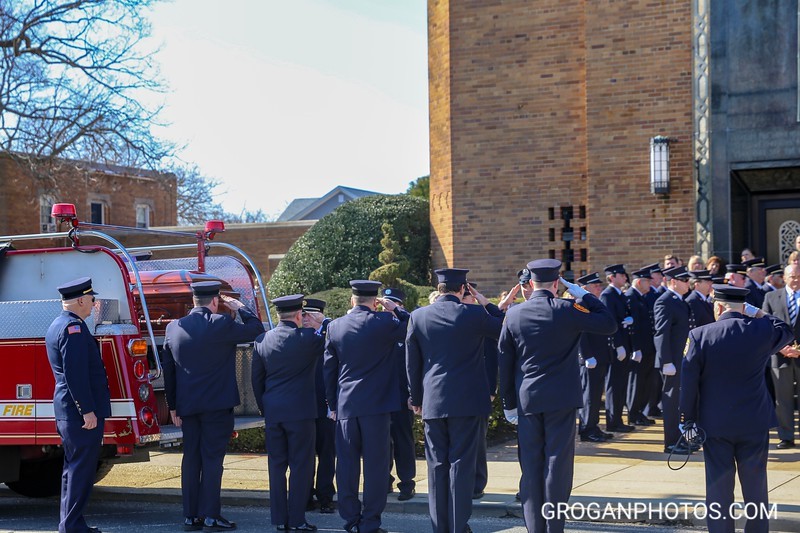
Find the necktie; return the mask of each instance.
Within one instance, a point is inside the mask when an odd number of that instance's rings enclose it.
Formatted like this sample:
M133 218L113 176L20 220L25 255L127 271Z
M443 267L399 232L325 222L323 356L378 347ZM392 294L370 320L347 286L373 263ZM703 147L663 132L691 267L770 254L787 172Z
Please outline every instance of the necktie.
M797 311L796 292L793 292L788 295L788 304L789 318L793 326L795 324L797 316Z

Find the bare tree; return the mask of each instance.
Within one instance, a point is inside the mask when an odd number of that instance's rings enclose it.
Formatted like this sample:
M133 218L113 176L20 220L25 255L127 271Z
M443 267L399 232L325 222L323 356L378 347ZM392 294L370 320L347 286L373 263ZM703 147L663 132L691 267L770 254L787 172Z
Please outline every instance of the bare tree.
M142 104L141 97L162 89L157 69L152 60L155 50L145 50L143 41L149 34L148 9L156 0L0 0L0 148L34 164L62 158L112 163L154 169L165 156L173 155L174 146L156 137L152 131L161 108Z

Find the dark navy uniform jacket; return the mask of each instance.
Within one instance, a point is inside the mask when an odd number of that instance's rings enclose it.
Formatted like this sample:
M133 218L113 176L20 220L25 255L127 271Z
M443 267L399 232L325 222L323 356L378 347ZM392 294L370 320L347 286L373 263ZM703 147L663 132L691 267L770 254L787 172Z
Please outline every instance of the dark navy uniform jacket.
M750 278L746 277L744 286L750 291L746 296L746 302L759 308L763 307L765 295L765 291L756 283Z
M678 367L680 366L689 330L690 307L680 296L670 290L666 290L656 301L654 307L655 328L656 366L661 367L666 364L671 363Z
M685 300L689 305L692 311L696 327L709 324L715 321L712 304L710 302L706 301L704 296L696 290L692 290Z
M781 289L769 292L765 296L763 311L768 314L773 315L787 323L791 329L796 339L800 339L800 319L796 320L796 324L792 325L790 320L787 299L787 291L785 287ZM776 351L771 358L770 365L773 368L787 367L791 359L784 356Z
M317 407L315 385L316 369L318 358L324 347L324 338L312 328L297 327L293 322L281 321L276 327L258 338L254 346L252 362L252 386L259 409L264 416L267 423L287 422L317 418Z
M578 355L578 344L583 332L612 336L617 328L617 320L601 301L589 293L577 301L553 297L549 291L535 290L527 301L508 310L499 341L499 390L506 410L518 407L519 416L583 406Z
M484 346L485 337L497 340L502 323L502 318L491 315L487 309L479 305L464 304L454 295L446 294L441 296L432 304L413 311L409 322L406 343L406 362L412 405L421 406L423 419L480 416L489 414L491 410L489 384L487 379Z
M213 314L207 307L196 307L186 316L169 324L166 329L162 361L168 407L175 410L179 417L236 407L240 402L236 379L236 345L251 342L264 331L263 324L254 314L245 308L239 310L243 323L238 323L227 314Z
M622 326L622 320L628 315L627 304L625 296L613 286L609 285L603 291L600 296L600 300L608 309L615 318L617 325L617 329L609 339L610 343L610 349L614 350L620 346L624 346L630 357L631 347L628 330ZM616 352L611 356L616 359Z
M398 308L395 315L402 317L401 322L403 326L402 334L403 338L395 344L392 359L395 365L395 371L397 376L399 399L398 407L393 411L408 411L408 402L409 395L407 375L405 365L405 338L407 331L407 326L410 315L407 311Z
M771 354L782 348L793 339L790 326L770 314L760 318L750 318L734 312L726 312L714 323L694 329L689 334L682 366L680 408L685 420L696 421L709 437L735 437L766 430L777 425L774 403L769 395L764 377L764 369Z
M489 385L489 391L491 396L496 396L497 392L498 366L498 348L496 339L492 338L487 338L484 343L484 358L487 378ZM494 304L489 303L485 308L489 314L504 320L505 313Z
M48 358L55 378L54 409L56 420L83 421L83 415L93 412L97 418L107 418L111 416L110 395L106 371L101 356L99 345L84 322L77 315L65 310L51 324L46 334L45 340Z
M396 344L403 341L406 325L397 318L408 314L371 311L367 306L357 305L345 316L335 319L328 325L324 361L324 375L328 405L331 411L336 411L337 419L341 419L386 413L396 411L399 403L398 380L395 363L392 359Z
M632 351L641 350L643 354L655 355L655 348L651 323L650 312L650 308L645 297L649 292L643 295L632 286L625 293L631 315L634 320L634 324L628 328L631 339Z
M594 357L597 361L599 365L607 365L611 363L612 357L609 347L609 339L608 335L602 335L591 333L583 333L579 342L579 355L585 360Z

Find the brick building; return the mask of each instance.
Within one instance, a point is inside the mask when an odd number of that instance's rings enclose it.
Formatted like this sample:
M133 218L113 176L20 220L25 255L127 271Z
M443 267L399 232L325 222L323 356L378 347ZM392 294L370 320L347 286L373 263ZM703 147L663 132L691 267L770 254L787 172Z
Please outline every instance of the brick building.
M656 3L646 0L503 0L429 0L429 77L431 157L431 209L433 264L471 267L471 276L495 293L514 283L516 271L532 258L552 256L564 260L575 276L618 262L637 268L673 252L685 258L694 253L732 258L746 245L775 263L785 258L787 242L800 232L800 132L798 124L796 4L771 0L756 3L731 0L680 0ZM650 140L658 136L669 138L669 193L653 194L650 183Z
M175 225L177 221L177 181L174 175L154 172L134 168L77 161L60 160L51 165L42 165L32 169L23 161L18 161L7 154L0 154L0 235L25 234L57 231L54 222L49 216L53 203L75 203L80 219L98 223L142 227Z

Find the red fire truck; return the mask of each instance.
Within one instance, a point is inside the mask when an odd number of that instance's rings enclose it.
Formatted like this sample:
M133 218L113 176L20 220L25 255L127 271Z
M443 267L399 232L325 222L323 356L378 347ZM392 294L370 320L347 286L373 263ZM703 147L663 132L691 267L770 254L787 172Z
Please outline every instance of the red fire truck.
M256 266L241 249L213 238L225 229L222 221L209 221L203 230L193 233L79 223L72 204L55 204L52 215L59 223L58 233L0 236L0 481L16 492L30 496L47 496L59 493L63 456L55 424L53 404L54 379L46 353L44 337L50 323L62 310L55 287L80 276L91 276L94 289L99 293L93 314L86 321L100 345L111 391L112 415L105 421L103 451L98 467L98 480L114 461L148 460L147 447L179 443L180 431L171 424L164 399L159 353L167 323L185 316L192 307L191 282L217 280L223 284L222 292L242 301L257 313L268 329L272 326L264 284ZM249 383L249 363L252 346L242 345L237 351L237 368L242 405L236 409L239 429L261 423ZM215 248L225 251L228 255L210 254Z

